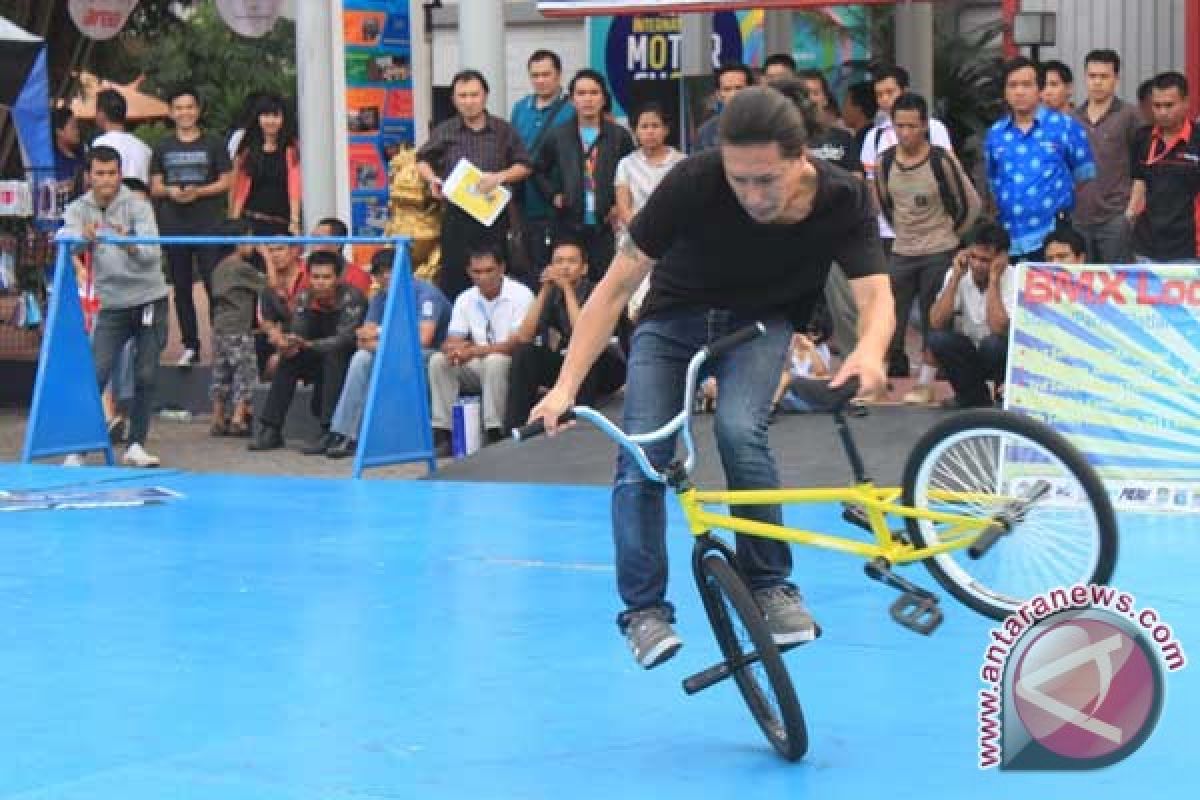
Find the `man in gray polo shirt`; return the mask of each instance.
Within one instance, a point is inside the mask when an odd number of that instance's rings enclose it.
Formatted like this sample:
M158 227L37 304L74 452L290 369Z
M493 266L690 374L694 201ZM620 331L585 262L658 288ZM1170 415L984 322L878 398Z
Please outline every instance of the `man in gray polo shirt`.
M1096 178L1077 187L1076 203L1073 216L1075 226L1086 240L1090 261L1103 264L1123 264L1132 262L1132 225L1125 215L1132 189L1131 154L1135 136L1143 121L1137 108L1125 103L1115 94L1119 78L1120 57L1114 50L1092 50L1085 59L1088 100L1076 109L1073 116L1087 131L1097 168Z

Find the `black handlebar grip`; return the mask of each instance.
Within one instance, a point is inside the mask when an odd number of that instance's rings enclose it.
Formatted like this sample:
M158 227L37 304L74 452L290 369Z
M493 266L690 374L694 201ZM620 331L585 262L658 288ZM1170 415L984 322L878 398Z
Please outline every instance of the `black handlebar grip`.
M766 331L765 325L760 322L756 322L733 333L723 337L708 345L707 349L709 358L716 358L744 343L759 336L765 335Z
M1000 522L995 522L988 526L974 543L968 547L968 555L973 559L979 560L993 547L1000 538L1009 532L1009 527Z
M842 410L848 402L856 396L860 389L860 382L858 376L851 376L842 386L835 388L829 388L828 384L822 381L806 381L804 396L818 409L830 412L836 412Z
M519 443L541 435L545 432L545 425L543 419L539 419L533 422L519 428L512 429L512 438ZM575 416L573 412L569 411L560 416L559 424L572 420Z

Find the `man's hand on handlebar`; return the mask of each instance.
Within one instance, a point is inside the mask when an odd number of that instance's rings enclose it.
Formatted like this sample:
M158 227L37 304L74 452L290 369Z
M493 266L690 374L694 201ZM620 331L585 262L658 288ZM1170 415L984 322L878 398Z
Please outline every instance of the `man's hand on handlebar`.
M876 358L866 356L856 349L849 355L836 374L830 382L830 388L835 389L843 385L852 377L857 377L860 385L858 393L858 397L873 397L886 390L887 380L886 371L881 360Z
M547 435L554 435L559 429L568 427L571 423L560 424L561 418L574 406L575 400L574 396L565 389L555 385L532 410L529 417L530 423L540 420L544 423Z

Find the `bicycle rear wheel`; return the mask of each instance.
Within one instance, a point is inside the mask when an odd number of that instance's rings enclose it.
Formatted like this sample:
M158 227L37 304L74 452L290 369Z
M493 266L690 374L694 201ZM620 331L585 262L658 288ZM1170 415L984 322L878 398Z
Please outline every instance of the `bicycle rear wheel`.
M808 739L805 721L792 681L758 607L741 576L725 559L715 555L706 555L700 563L700 588L706 611L722 653L733 672L733 676L750 712L776 751L788 761L800 760L807 751Z
M1001 621L1030 599L1056 588L1107 582L1112 576L1118 550L1116 517L1102 482L1080 453L1055 431L1031 417L993 410L979 410L953 415L927 432L913 448L903 475L903 503L914 508L989 518L1018 509L1013 527L977 560L964 547L924 561L936 581L958 600L979 613ZM905 524L917 548L942 543L947 525L908 517Z

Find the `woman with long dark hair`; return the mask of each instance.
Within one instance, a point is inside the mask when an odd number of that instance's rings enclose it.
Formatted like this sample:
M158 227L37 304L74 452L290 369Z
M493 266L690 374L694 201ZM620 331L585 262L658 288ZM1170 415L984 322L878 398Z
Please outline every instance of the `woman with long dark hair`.
M229 217L248 222L256 235L300 234L301 184L298 147L295 120L283 99L277 95L265 94L257 101L254 113L238 146L229 203Z

